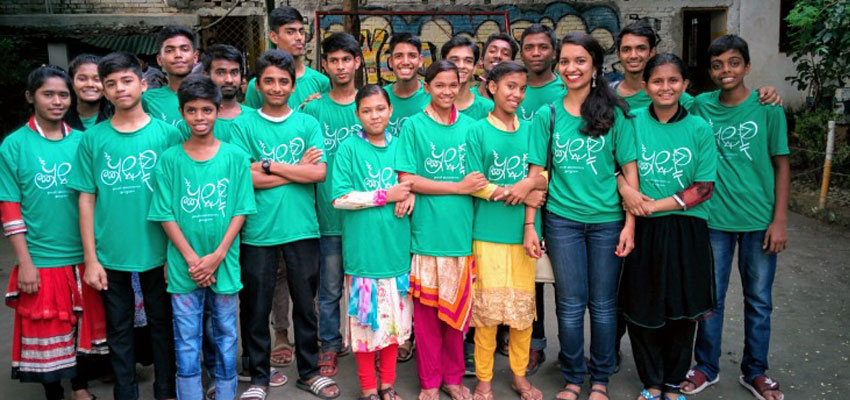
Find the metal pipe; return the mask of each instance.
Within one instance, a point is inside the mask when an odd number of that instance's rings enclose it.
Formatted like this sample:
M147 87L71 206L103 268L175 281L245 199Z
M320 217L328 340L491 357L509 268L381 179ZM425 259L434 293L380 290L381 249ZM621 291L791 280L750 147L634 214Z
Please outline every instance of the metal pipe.
M828 134L826 152L824 164L822 182L818 205L818 211L822 211L825 209L829 184L829 179L831 172L831 167L834 150L835 130L836 122L832 120L828 122Z

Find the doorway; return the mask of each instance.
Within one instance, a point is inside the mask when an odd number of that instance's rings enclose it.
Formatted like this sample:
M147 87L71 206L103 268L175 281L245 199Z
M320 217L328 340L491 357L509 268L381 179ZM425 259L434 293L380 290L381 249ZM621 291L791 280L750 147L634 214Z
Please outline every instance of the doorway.
M695 9L683 9L683 60L688 67L691 84L688 92L694 95L716 89L708 74L709 60L707 50L710 44L714 39L727 33L727 22L728 8Z

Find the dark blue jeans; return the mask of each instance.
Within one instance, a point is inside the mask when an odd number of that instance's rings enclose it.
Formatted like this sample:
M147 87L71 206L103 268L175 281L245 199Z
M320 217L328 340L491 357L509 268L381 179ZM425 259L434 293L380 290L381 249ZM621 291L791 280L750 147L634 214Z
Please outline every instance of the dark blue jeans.
M545 213L545 238L553 268L555 283L556 312L558 320L560 348L559 357L562 374L569 384L583 385L585 375L589 369L592 383L607 384L616 366L615 346L617 323L617 291L622 260L614 254L623 225L622 221L604 223L588 224L566 219L551 213ZM584 314L589 307L591 328L590 362L588 367L584 355Z
M745 310L745 336L744 353L741 364L741 370L747 381L765 373L768 368L768 358L770 335L770 317L772 310L772 288L775 276L777 259L776 254L766 254L762 249L765 231L739 233L710 230L710 238L714 259L714 269L717 305L711 317L699 323L695 349L696 369L704 373L709 380L714 380L719 373L725 298L730 278L733 258L737 244L738 250L738 267L742 281Z
M319 338L322 344L321 351L339 352L342 348L342 337L340 331L340 301L342 297L344 275L342 261L342 245L341 236L320 236L319 245L321 254L320 261L320 279L318 298Z

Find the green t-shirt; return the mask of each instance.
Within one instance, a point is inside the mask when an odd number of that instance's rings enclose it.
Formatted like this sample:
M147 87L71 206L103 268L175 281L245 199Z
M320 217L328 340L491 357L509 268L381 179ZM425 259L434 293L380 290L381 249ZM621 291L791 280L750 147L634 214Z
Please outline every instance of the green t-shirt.
M620 110L616 109L614 124L608 133L597 138L584 135L580 131L584 124L583 118L567 113L562 101L555 101L555 137L549 150L550 107L542 106L534 116L530 142L529 163L546 167L547 150L553 153L553 170L550 174L550 182L547 206L548 210L562 217L584 223L601 223L621 221L624 217L615 174L617 167L636 160L635 132L631 119L627 119Z
M59 140L46 139L26 125L6 137L0 146L0 201L20 203L22 217L27 229L25 236L29 253L35 266L41 268L75 265L83 262L83 252L79 229L78 194L67 187L68 176L72 168L72 163L83 133L78 131L71 131L69 135Z
M648 107L633 111L637 144L640 149L638 161L640 191L649 197L658 200L671 196L697 182L715 182L717 159L717 152L711 127L701 118L690 113L680 121L663 124L651 116ZM656 217L675 214L708 219L711 199L694 207L687 209L653 213L650 217Z
M377 279L394 277L408 273L410 268L410 222L407 216L399 218L394 215L395 203L388 203L382 206L373 207L356 210L341 210L343 258L345 273L353 276ZM338 169L334 175L332 197L336 199L353 191L364 191L387 190L397 183L397 175L394 170L398 139L391 139L386 147L378 147L355 135L340 145L335 162Z
M446 182L460 182L468 173L465 166L467 132L475 121L460 113L456 122L449 126L439 124L422 111L409 118L402 128L396 156L396 170L421 176L430 180ZM467 195L434 195L418 194L411 221L412 233L411 253L432 256L465 256L471 254L473 211L472 197Z
M304 113L312 116L319 121L323 135L324 152L327 162L326 180L317 184L317 208L320 231L321 235L342 235L341 215L339 211L333 208L332 204L333 198L331 194L333 178L335 167L335 155L341 143L350 136L355 135L361 130L361 126L355 114L356 108L354 101L348 104L340 104L331 99L329 93L325 92L320 99L309 102L303 109Z
M545 105L563 98L566 94L567 90L560 79L556 76L552 81L540 86L533 86L529 85L526 90L525 97L517 112L519 118L527 121L531 121L536 111Z
M96 124L99 114L92 115L93 116L85 118L80 117L80 120L82 124L83 128L83 130L87 130Z
M503 187L513 185L528 176L528 152L530 123L522 120L516 132L507 132L494 127L488 119L477 121L469 130L467 138L467 171L483 173L489 182ZM491 201L474 198L474 212L473 239L482 241L511 244L522 244L524 234L525 204L507 205L502 201ZM539 212L534 224L540 234Z
M239 104L241 111L239 116L232 118L217 118L213 129L214 137L224 142L230 142L234 125L237 123L238 118L245 114L248 111L254 111L252 108ZM189 139L191 135L191 130L184 120L180 120L177 125L177 127L181 134L182 140L185 141Z
M474 102L467 108L459 111L464 114L475 120L485 119L489 113L493 110L494 106L493 101L487 98L480 96L476 91L474 94Z
M713 132L718 153L717 178L711 202L711 216L708 221L709 228L726 231L742 232L766 230L772 221L775 203L775 179L772 161L773 156L789 154L785 113L782 107L760 104L757 91L753 91L745 101L735 106L724 106L719 99L719 90L698 96L692 111L708 122Z
M142 95L142 105L145 112L155 119L161 120L175 127L182 118L180 111L178 96L167 86L163 86L158 88L147 90Z
M180 135L176 128L152 117L150 122L137 131L125 133L115 130L110 121L105 121L83 133L70 176L68 186L80 192L97 194L94 215L94 232L98 259L103 266L109 269L132 272L143 272L165 264L167 237L159 224L145 220L152 197L153 173L159 158L166 149L180 142Z
M648 107L652 102L651 98L646 93L643 89L629 96L621 96L619 90L619 83L617 83L614 89L617 95L621 97L629 105L630 109L635 110ZM694 97L686 92L683 92L680 98L680 103L685 109L690 110L694 102Z
M329 78L323 74L305 65L305 70L301 77L296 78L296 83L294 93L292 93L288 100L288 104L292 109L296 109L311 95L317 93L325 93L331 89ZM256 77L250 80L246 89L245 100L245 105L255 109L261 108L264 102L262 95L256 88Z
M412 116L424 110L430 101L430 95L424 91L424 85L421 81L419 89L411 96L404 98L399 97L392 91L393 83L383 87L388 93L393 110L387 130L394 136L398 137L401 132L403 123Z
M221 243L233 217L256 213L250 166L247 156L237 147L222 141L216 155L205 161L196 161L188 155L182 145L173 146L162 154L154 174L155 183L154 194L147 217L150 222L175 221L188 243L199 257L213 253ZM216 282L210 286L214 292L220 294L235 294L242 288L239 259L239 236L237 235L223 260L214 274ZM174 243L169 241L167 250L168 270L168 292L181 294L190 293L199 287L192 279L186 261Z
M319 230L316 212L315 184L290 183L272 188L255 190L255 199L259 213L247 216L242 232L242 242L254 246L272 246L310 238L319 238ZM258 110L249 112L243 115L233 131L232 142L248 154L252 163L267 159L275 163L298 164L305 150L312 147L323 151L322 133L319 123L312 117L301 112L294 111L282 122L271 121L262 116ZM323 154L321 162L327 162Z

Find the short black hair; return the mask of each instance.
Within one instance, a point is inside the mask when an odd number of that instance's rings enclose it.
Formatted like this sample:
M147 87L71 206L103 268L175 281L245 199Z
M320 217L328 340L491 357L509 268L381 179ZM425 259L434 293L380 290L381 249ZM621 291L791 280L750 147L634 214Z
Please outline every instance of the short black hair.
M503 41L507 42L510 46L511 50L511 60L515 59L516 55L519 50L519 46L516 41L513 37L506 33L494 33L489 36L486 41L483 47L483 52L486 52L490 44L495 41Z
M174 37L183 36L189 40L194 50L196 47L196 36L190 29L184 26L166 26L160 30L156 37L156 44L157 52L161 52L164 42Z
M456 47L468 47L472 51L474 58L474 63L477 64L479 59L480 53L478 45L471 40L467 37L462 35L457 35L452 38L443 45L441 49L441 58L446 59L450 51Z
M50 78L56 77L62 79L67 85L69 92L73 93L73 88L70 76L65 71L58 67L51 65L45 65L37 68L30 72L27 79L27 92L34 96L36 91Z
M551 27L538 23L536 23L531 25L523 31L520 40L520 44L522 44L527 36L535 34L545 34L549 40L551 45L553 49L557 48L557 39L554 31Z
M391 55L398 44L405 43L412 45L417 49L417 52L422 53L422 44L421 39L417 36L406 32L393 34L389 43L388 54Z
M327 59L328 54L340 50L344 51L350 54L354 57L357 57L361 55L361 49L359 44L355 38L350 34L342 32L335 32L323 40L321 43L322 58Z
M424 79L426 83L430 83L439 73L449 71L454 71L459 80L459 74L458 67L453 63L446 60L439 60L431 63L427 70L426 70Z
M83 65L88 64L92 64L97 65L100 59L100 57L91 54L83 53L85 54L80 54L73 58L69 64L69 68L68 75L73 79L74 76L79 68Z
M716 57L730 50L738 51L741 55L748 66L750 63L750 56L747 42L742 38L733 34L727 34L729 35L724 35L717 38L712 42L708 48L708 53L709 57Z
M126 70L132 71L139 79L143 78L140 64L137 58L132 54L125 52L114 52L102 57L98 63L98 73L101 80L105 80L107 76L113 73Z
M240 73L244 74L244 58L241 52L235 46L224 44L215 44L205 50L202 57L203 68L205 73L209 74L211 70L211 65L214 60L225 60L238 63L240 69Z
M388 105L391 105L390 99L388 93L384 88L379 85L375 84L367 84L362 88L357 91L355 98L355 102L356 108L358 108L362 100L368 97L375 95L381 95L386 101Z
M258 59L256 63L256 73L258 80L266 68L273 66L289 73L291 79L294 85L296 79L295 64L293 57L287 51L276 49L265 51Z
M487 86L484 86L492 99L493 93L489 89L489 82L499 82L500 79L506 75L512 73L517 73L528 74L528 69L522 64L512 60L510 61L500 62L490 70L486 77Z
M177 94L181 111L185 104L191 101L200 99L204 100L208 100L215 104L216 108L220 106L222 99L222 95L220 90L208 76L201 74L196 74L186 77L179 86Z
M655 69L663 65L672 64L677 68L682 76L683 80L688 80L688 69L684 62L676 55L669 53L660 53L649 59L643 72L643 80L648 83Z
M272 10L269 14L268 21L270 29L276 32L282 26L296 21L303 23L304 19L301 13L295 8L288 6L281 6Z
M650 25L648 21L643 20L632 23L623 28L619 33L617 39L617 49L619 49L622 40L625 35L629 34L646 38L650 46L650 50L655 48L659 40L659 38L656 32Z

